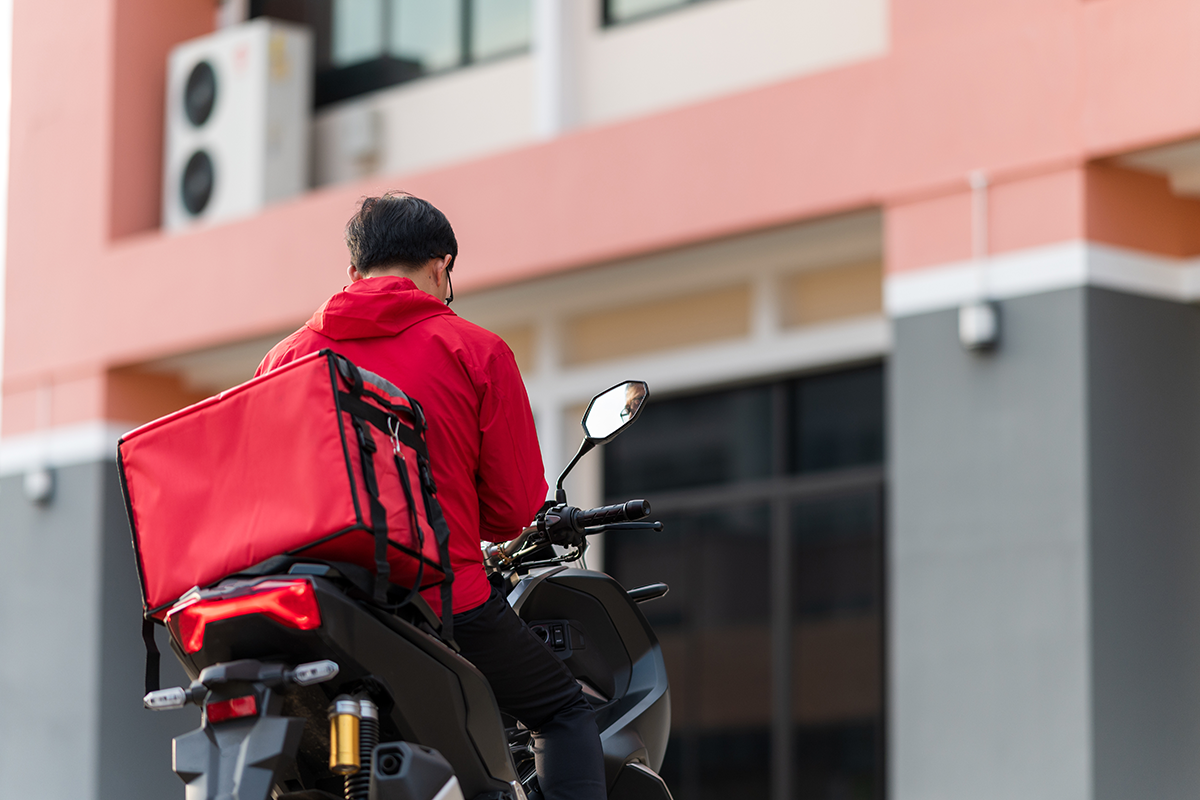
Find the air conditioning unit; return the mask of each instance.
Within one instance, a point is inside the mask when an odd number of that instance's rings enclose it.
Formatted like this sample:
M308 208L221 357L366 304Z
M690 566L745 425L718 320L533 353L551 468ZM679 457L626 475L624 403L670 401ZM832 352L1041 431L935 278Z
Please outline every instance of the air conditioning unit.
M299 194L308 188L312 76L312 38L305 27L261 17L176 46L169 55L166 107L166 134L163 203L163 227L175 230L251 215L267 204Z

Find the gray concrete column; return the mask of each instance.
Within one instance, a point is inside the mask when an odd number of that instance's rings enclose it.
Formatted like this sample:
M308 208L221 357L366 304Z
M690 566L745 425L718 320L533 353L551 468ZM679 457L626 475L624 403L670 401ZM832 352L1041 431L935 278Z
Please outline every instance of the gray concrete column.
M1200 797L1200 586L1200 307L1091 289L1088 306L1088 387L1091 646L1094 796L1099 800L1134 798L1179 799Z
M891 507L889 565L890 789L895 800L955 798L1182 798L1200 795L1200 606L1200 309L1094 288L1075 288L1003 301L1003 342L992 354L969 353L960 347L953 310L896 319L889 399Z
M170 714L143 711L144 650L140 635L140 598L126 518L113 461L59 467L53 500L43 508L25 499L21 474L0 477L0 544L3 548L0 581L0 798L36 797L51 800L105 800L183 797L183 785L171 771L170 738L199 724L195 709ZM164 657L163 682L181 682L185 677L168 650Z

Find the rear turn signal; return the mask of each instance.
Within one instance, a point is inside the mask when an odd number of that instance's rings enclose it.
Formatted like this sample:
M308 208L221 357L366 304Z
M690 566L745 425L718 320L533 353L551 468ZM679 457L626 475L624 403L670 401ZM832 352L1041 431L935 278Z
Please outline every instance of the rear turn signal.
M257 715L257 702L254 694L221 701L208 703L205 708L206 715L209 723L218 723L229 720Z
M307 580L293 581L269 581L257 586L252 593L229 598L203 599L169 610L166 619L178 642L187 653L196 653L203 648L205 630L208 623L253 614L261 614L287 627L300 630L311 630L321 627L320 611L313 587Z
M161 710L182 708L186 705L188 698L187 691L180 686L147 693L144 697L143 702L145 708L153 710Z

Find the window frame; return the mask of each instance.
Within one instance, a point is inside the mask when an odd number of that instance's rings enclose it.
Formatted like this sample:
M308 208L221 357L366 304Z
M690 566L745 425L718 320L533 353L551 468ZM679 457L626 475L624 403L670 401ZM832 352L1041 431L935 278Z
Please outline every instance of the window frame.
M653 400L658 402L742 388L770 387L772 408L772 467L770 476L646 492L656 516L759 505L768 507L770 606L770 667L772 678L770 736L772 754L768 779L772 800L795 797L797 769L794 759L796 740L791 683L794 678L794 597L792 510L797 503L857 495L874 495L878 516L874 526L872 559L879 624L878 676L879 706L874 718L875 800L887 798L888 615L886 568L888 556L886 450L880 463L838 467L819 471L797 472L791 458L792 430L791 399L796 381L856 371L876 364L884 371L886 387L886 361L853 364L801 374L742 382L734 385L679 392ZM603 502L617 502L606 487L602 487ZM671 787L685 796L696 786ZM673 736L689 736L689 732L672 732ZM886 414L883 420L886 441Z
M675 13L694 6L713 1L711 0L684 0L678 4L648 11L621 18L613 14L613 6L617 0L601 0L601 24L603 28L612 28L630 24L634 24L644 21Z
M474 0L456 0L459 4L458 61L452 65L428 71L422 70L419 65L386 52L375 58L339 67L320 68L314 61L313 94L312 109L316 110L360 96L425 78L451 73L474 66L497 62L529 53L532 47L533 32L531 24L527 44L478 57L473 51ZM314 23L306 19L283 16L278 18L309 25L313 29L319 44L332 38L332 0L297 0L305 6L305 17L315 8L329 6L328 20L329 30L319 31ZM269 15L271 0L249 0L247 20ZM384 5L384 29L390 29L391 0L380 0Z

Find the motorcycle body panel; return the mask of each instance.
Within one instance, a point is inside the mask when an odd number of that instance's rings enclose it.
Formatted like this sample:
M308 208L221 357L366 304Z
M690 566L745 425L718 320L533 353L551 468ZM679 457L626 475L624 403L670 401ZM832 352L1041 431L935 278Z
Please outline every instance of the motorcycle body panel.
M569 624L570 640L552 648L580 682L594 706L605 755L606 776L611 791L628 763L639 763L656 772L661 767L669 734L670 710L669 685L661 649L654 632L637 605L614 579L603 573L588 570L558 568L524 577L511 594L514 608L530 626Z

